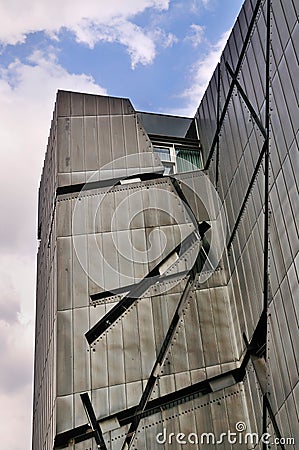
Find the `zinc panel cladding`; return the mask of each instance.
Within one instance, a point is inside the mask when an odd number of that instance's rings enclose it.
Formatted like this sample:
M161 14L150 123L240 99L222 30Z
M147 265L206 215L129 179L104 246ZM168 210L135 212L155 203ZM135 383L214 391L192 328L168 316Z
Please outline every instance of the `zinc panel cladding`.
M86 352L83 328L88 329L89 317L88 310L81 301L86 295L87 280L78 263L73 244L87 250L84 254L84 265L88 260L89 268L95 262L92 255L93 243L86 234L93 230L90 221L97 203L92 204L92 196L82 196L78 213L82 219L73 228L72 221L76 201L76 197L70 195L57 202L56 219L57 239L56 243L58 267L57 273L58 294L57 332L60 338L57 344L57 406L60 410L57 419L56 431L60 432L84 422L84 412L78 395L81 390L89 390L92 385L94 396L99 390L104 393L108 401L106 413L113 413L118 409L131 405L132 399L128 402L125 395L127 385L133 380L146 379L157 354L153 351L151 363L143 374L140 373L140 363L135 363L132 367L132 360L139 354L138 333L134 332L134 323L137 317L134 313L128 314L125 325L129 330L126 334L121 321L107 334L106 342L107 366L102 363L102 370L99 374L96 360L92 351L90 368L95 369L93 375L89 371L89 356ZM81 98L79 104L71 110L79 116L71 119L71 123L75 119L79 125L76 136L70 131L71 148L75 148L78 139L80 151L71 152L71 159L76 163L70 167L74 170L84 170L84 142L82 138L82 127L84 122L80 116L83 102ZM100 240L104 253L111 264L117 265L121 262L111 250L111 219L107 222L107 229L100 219L100 228L95 230L101 234ZM175 224L172 215L168 218L157 212L149 215L145 214L142 221L145 231L151 232L153 227L159 222L166 235ZM157 352L163 339L163 334L158 342L157 337L160 330L157 319L149 335L152 336L145 349L148 357L152 342L156 342ZM188 220L178 204L172 204L170 200L161 206L166 210L177 209L177 220L182 223L182 232L185 233L183 227ZM124 187L112 193L114 200L110 199L108 211L123 201L128 188ZM167 317L165 333L175 304L168 299L166 308L161 306L161 312L155 318ZM140 206L150 204L152 208L157 203L158 197L149 191L145 191ZM119 237L126 228L127 218L123 216L116 223ZM177 370L188 369L187 358L176 362ZM120 280L108 280L106 276L107 289L121 285ZM179 240L169 239L173 248L183 237L175 233L169 237ZM177 385L181 387L184 378L178 373ZM164 181L159 188L169 189L169 182ZM186 354L186 343L184 338L181 344L184 354ZM140 228L140 217L134 224ZM104 217L107 221L107 215L99 214L100 218ZM156 298L151 307L156 308ZM133 228L132 233L141 231ZM103 404L99 410L103 414ZM141 365L144 371L145 362ZM71 178L77 181L81 178ZM91 286L88 281L89 292ZM190 380L188 373L186 380ZM108 377L105 381L105 373Z
M136 279L144 276L157 262L129 265L113 251L113 242L123 245L127 223L134 208L157 204L158 197L149 188L156 183L146 182L111 190L101 202L104 213L95 212L101 192L82 195L79 207L76 193L60 197L54 213L56 187L87 181L91 171L109 164L112 177L122 168L111 163L114 158L152 150L151 144L129 101L83 94L59 92L40 191L39 225L42 238L38 258L39 265L35 378L34 449L50 448L45 437L47 429L52 445L54 434L87 423L79 392L89 391L97 417L101 418L137 404L144 389L182 291L182 285L170 295L147 293L89 348L83 334L109 311L119 299L103 301L94 308L89 305L89 295L124 285L130 273ZM230 248L221 262L225 275L219 283L203 286L191 293L158 380L151 395L153 399L238 366L245 345L242 334L251 340L262 310L263 287L264 167L262 163L253 181L257 162L262 150L264 138L236 85L219 131L219 157L212 160L208 173L213 182L219 169L218 190L228 222L228 238L234 233ZM298 72L298 23L295 2L283 3L272 0L271 15L271 105L270 148L271 152L270 207L270 299L268 325L268 388L271 406L282 435L296 436L298 393L298 313L295 290L298 285L298 250L296 246L297 229L298 157L298 87L294 81ZM233 70L240 66L237 78L258 117L264 123L265 108L266 2L246 0L196 116L205 162L209 154L232 80L225 63L229 62ZM165 423L168 431L219 432L232 429L241 416L249 422L252 431L262 432L262 395L253 366L249 362L245 382L214 393L171 408L142 420L132 447L154 449L154 437ZM165 254L180 240L173 220L156 211L151 214L136 215L131 225L130 238L142 250L157 224L167 237L170 245ZM116 230L111 229L112 211L135 189L142 194L133 203L129 195L127 212L116 223ZM108 448L120 449L128 426L106 433ZM261 4L241 64L237 63L256 4ZM110 264L126 276L113 277L97 258L95 244L102 250ZM253 185L238 227L234 227L251 181ZM72 226L75 208L81 211L82 220ZM193 200L198 218L202 220L204 209ZM168 197L163 206L166 210L178 208ZM87 441L74 448L94 448L95 442ZM135 254L124 244L124 253L133 261ZM181 224L188 227L190 223L181 210ZM106 281L101 289L95 281L98 275ZM163 242L156 239L154 250L161 250ZM46 252L50 243L50 258ZM163 448L173 448L170 443ZM87 267L88 277L82 265Z
M51 224L51 217L53 210L56 181L56 128L55 123L56 113L55 109L43 171L43 175L39 193L38 235L42 238L39 247L37 259L39 269L37 273L36 333L35 352L35 382L33 412L33 442L34 448L49 448L49 442L53 442L54 437L53 414L56 392L53 382L55 376L56 316L55 306L56 301L55 276L56 271L55 242L52 238L52 233L55 233L55 225Z
M158 225L168 239L162 254L163 241L153 241L161 258L146 265L143 274L134 264L128 272L136 276L143 275L195 229L169 182L166 178L160 182L145 182L135 185L114 188L109 192L107 206L103 201L97 212L101 191L96 191L91 195L83 193L80 198L75 194L66 194L57 199L52 233L55 246L52 250L57 267L55 273L58 297L57 302L45 295L56 315L55 372L49 379L55 379L56 414L53 428L58 433L82 424L86 420L84 411L79 395L82 391L91 391L91 398L95 400L94 408L98 417L113 413L130 406L142 391L141 380L146 383L169 326L180 297L181 292L142 299L129 311L91 348L87 347L84 333L112 307L114 303L102 304L90 309L87 300L89 294L98 292L101 288L88 278L83 266L87 265L87 272L96 278L99 270L104 270L105 289L113 289L122 285L122 279L113 277L96 259L94 240L106 256L106 260L120 272L126 268L113 250L113 235L119 239L118 245L124 241L122 235L128 228L130 215L124 214L117 219L112 230L113 215L106 214L123 203L128 193L139 192L139 206L144 212L141 217L136 216L130 232L133 244L138 248L145 248L146 239ZM164 393L171 385L177 389L191 385L190 374L204 367L206 358L209 365L206 376L211 376L222 372L220 365L234 362L234 351L229 330L232 326L230 317L219 299L225 298L228 303L225 287L214 286L214 292L202 291L201 300L192 299L202 305L197 310L205 317L207 305L210 319L205 323L201 317L188 315L188 320L182 319L162 374L172 374L174 385L164 382ZM91 134L90 143L95 141L93 123L84 129L84 98L71 94L70 111L74 116L70 117L70 127L63 131L70 135L65 140L70 143L70 159L68 163L71 170L70 181L77 182L86 171L86 135L87 131ZM193 319L196 326L201 320L202 348L189 363L188 351L192 346L192 337L186 328L193 329ZM115 144L125 152L124 134L120 130L121 136ZM153 193L152 187L171 194L165 199ZM122 120L119 116L114 124L116 134L122 127ZM42 435L47 424L47 418L41 421ZM74 224L73 220L76 208L80 220ZM175 216L163 214L164 210L176 211ZM137 203L129 203L129 209L135 210ZM211 359L209 355L209 345L214 345ZM150 215L146 210L148 206L154 210ZM226 341L230 349L225 356ZM121 430L110 433L117 437ZM197 216L201 219L201 212L197 209ZM101 353L101 364L96 356ZM108 142L109 148L113 150L113 144ZM46 402L43 396L40 407ZM44 265L48 262L45 254ZM46 278L40 277L41 284ZM162 212L154 206L158 204ZM95 230L92 222L95 217ZM43 395L48 392L42 388ZM219 330L215 332L215 323ZM73 173L80 175L74 178ZM125 251L128 257L128 247ZM152 396L156 399L154 390ZM201 353L206 355L204 360ZM218 346L217 339L221 340Z
M269 323L271 334L268 344L269 360L269 390L274 414L281 423L279 410L285 411L288 397L292 398L295 384L298 380L298 363L296 359L298 338L298 317L295 293L298 288L298 277L294 263L298 255L298 132L298 84L294 81L299 78L298 61L299 26L298 21L298 2L273 0L271 4L270 97L270 208L271 213L269 233L270 251L269 269L270 281L270 310L278 311L276 323ZM263 269L263 250L264 168L262 164L249 197L230 249L230 254L223 260L230 276L229 284L240 323L240 331L251 334L254 330L261 310L263 291L262 279ZM230 232L235 222L258 159L264 139L257 127L240 94L235 86L220 132L219 141L219 182L218 191L223 201ZM266 1L261 4L240 68L238 79L256 113L263 124L265 115L266 33ZM237 67L237 59L248 28L255 4L246 0L237 21L241 26L242 39L236 38L241 29L235 27L224 51L217 69L220 73L220 113L225 103L230 81L225 65L226 61L230 63L233 69ZM209 138L205 138L205 124L215 120L215 114L207 115L207 105L212 94L216 100L218 93L211 82L197 112L197 123L201 140L204 164L208 157L213 139L212 132ZM215 179L217 159L215 150L209 169L210 179ZM283 430L286 436L295 435L295 427L290 423L288 428ZM291 374L293 379L283 389L281 385ZM288 280L293 279L291 288ZM213 122L215 131L218 124ZM242 343L242 338L236 340Z
M215 449L220 447L215 442L210 441L209 444L203 437L203 444L200 443L201 435L208 432L211 428L211 422L215 424L214 431L217 440L222 432L229 429L233 430L240 413L245 417L247 416L246 407L244 401L244 393L240 384L233 388L229 388L185 403L147 418L142 419L139 430L134 439L132 448L137 449L141 448L150 450L162 448L169 449L200 448L207 449L211 448ZM178 429L185 434L186 444L180 444L176 442L175 437ZM226 442L222 442L221 448L233 450L233 445ZM156 436L160 433L160 444L150 436ZM238 448L246 450L247 445L238 444ZM187 442L187 437L191 433L190 438L190 442ZM195 440L198 436L198 445L195 445ZM151 434L147 431L151 428Z
M61 185L73 184L87 181L95 168L99 169L111 163L114 159L136 153L151 151L151 143L137 117L129 100L102 97L88 100L86 106L83 94L71 93L71 102L67 97L67 93L59 90L57 104L58 117L57 124L58 146L57 156L58 160L58 180ZM97 106L94 110L94 102Z

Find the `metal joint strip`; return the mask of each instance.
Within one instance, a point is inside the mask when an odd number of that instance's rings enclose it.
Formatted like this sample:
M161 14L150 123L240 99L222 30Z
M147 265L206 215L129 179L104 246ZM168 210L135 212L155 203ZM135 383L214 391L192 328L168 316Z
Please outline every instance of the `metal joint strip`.
M245 195L236 220L234 226L227 244L227 249L230 250L232 243L238 228L244 212L246 207L247 202L257 176L267 148L267 141L265 141L262 148L258 159L251 179L249 184Z
M87 417L90 422L94 432L94 437L98 447L101 450L107 450L107 448L98 422L95 415L90 399L88 393L82 393L84 394L80 394L81 400L83 404Z
M262 123L257 114L249 99L239 82L236 75L233 71L228 62L225 62L225 65L237 88L247 107L251 115L258 127L262 134L265 140L267 138L267 134L265 129L262 124Z
M233 79L229 89L225 103L218 123L217 122L217 127L212 143L205 165L204 169L206 170L209 168L214 152L222 125L225 118L226 114L231 98L234 88L235 84L235 80ZM257 16L259 12L262 1L258 0L253 13L247 32L240 54L238 62L236 68L235 72L235 76L237 77L241 67L250 38Z

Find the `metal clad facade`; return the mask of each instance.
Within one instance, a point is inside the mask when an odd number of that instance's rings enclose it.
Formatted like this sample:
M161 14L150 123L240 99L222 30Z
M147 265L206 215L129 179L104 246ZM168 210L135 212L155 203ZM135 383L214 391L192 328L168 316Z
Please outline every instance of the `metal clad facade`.
M128 439L132 449L217 448L217 443L182 444L174 440L177 433L193 434L193 439L211 431L217 437L244 421L248 432L294 437L298 441L298 341L299 312L298 307L298 137L299 125L298 102L298 5L294 0L283 3L278 0L246 0L195 117L205 170L179 174L173 179L162 176L163 166L144 127L129 100L125 99L59 91L54 112L39 194L38 232L40 243L37 259L37 290L33 432L33 450L70 447L76 450L97 449L96 432L102 433L107 450L121 450ZM216 188L227 222L225 250L216 268L212 262L222 240L216 226L218 217L211 189L206 181L207 203L196 196L196 187L205 182L207 176ZM198 277L188 291L188 272L195 262L196 255L213 236L214 235L209 277L202 281ZM88 393L97 421L97 429L87 415L81 395ZM206 220L211 227L199 244L196 226ZM269 205L269 222L265 221L265 197ZM156 440L158 433L167 435L163 444ZM162 282L150 285L149 274ZM220 448L233 449L233 445L225 441ZM265 360L267 369L266 388L263 382ZM240 449L254 448L249 444L238 443ZM194 233L197 240L184 249ZM255 448L264 448L259 440ZM267 86L267 72L272 82ZM295 443L284 448L295 449Z
M219 136L208 171L215 180L218 171L218 191L224 203L228 222L228 237L234 234L229 246L227 269L230 276L229 285L236 309L234 315L239 321L237 342L244 342L241 334L245 333L250 341L262 310L263 280L265 163L263 157L252 188L250 187L263 147L264 137L258 122L265 127L266 102L266 67L270 63L270 127L269 131L270 165L270 177L267 181L269 190L270 218L268 234L269 244L269 275L267 360L268 374L268 390L271 406L282 436L297 436L298 411L294 407L296 402L295 393L298 381L298 303L295 299L298 288L298 268L296 264L298 257L298 203L295 199L298 195L298 135L299 125L298 102L298 87L295 81L299 74L298 63L298 36L299 30L297 1L283 2L272 0L270 8L270 58L267 62L267 1L257 2L246 1L243 6L215 73L197 112L197 119L204 157L207 161L214 137L217 133L217 120L210 138L207 141L205 124L207 120L215 120L215 113L206 114L211 102L211 95L219 99ZM249 380L248 403L253 398L253 412L259 421L260 415L256 400L254 383ZM239 85L234 85L222 122L220 120L233 79L229 71L228 63L233 72L240 66L236 75ZM244 53L240 55L256 6L257 12ZM234 228L247 192L251 192L246 200L244 210L235 233ZM215 88L215 80L218 76L219 89ZM272 425L268 415L269 430ZM252 110L245 101L249 100ZM284 448L296 448L290 445ZM242 88L246 98L241 93Z

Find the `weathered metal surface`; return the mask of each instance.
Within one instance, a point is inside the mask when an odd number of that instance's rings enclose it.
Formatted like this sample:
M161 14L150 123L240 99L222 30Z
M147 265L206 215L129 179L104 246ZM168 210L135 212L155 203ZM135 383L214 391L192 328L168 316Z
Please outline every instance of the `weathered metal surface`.
M197 241L184 252L177 246L195 230L195 219L209 221L208 241L215 229L218 213L208 184L207 204L198 197L196 187L206 179L200 171L177 175L178 184L193 211L193 216L185 207L172 180L160 177L163 167L129 100L60 91L58 95L39 194L38 232L39 239L36 323L36 350L33 431L33 449L49 448L55 435L87 423L79 393L89 392L96 416L104 423L107 416L138 405L168 330L186 282L186 272L192 267L200 247ZM196 115L203 159L209 179L215 184L229 225L226 240L230 245L212 276L202 283L196 277L187 302L183 305L178 325L150 397L150 401L223 373L225 377L216 379L208 386L215 392L184 400L142 419L131 448L154 450L162 447L156 441L156 435L166 427L168 433L221 433L234 428L238 421L245 421L248 430L262 433L263 410L261 388L266 388L249 361L240 384L230 385L233 381L232 371L239 367L261 316L265 294L264 259L264 161L257 171L256 164L261 154L264 137L247 107L263 122L266 90L264 85L266 26L265 19L267 2L255 2L255 8L246 0L218 66ZM296 218L298 157L295 136L298 130L296 107L297 86L292 82L297 72L295 38L298 32L294 2L283 5L273 0L271 15L272 33L271 68L271 177L269 183L271 216L269 230L269 289L267 359L269 401L277 424L267 429L273 433L278 425L281 435L298 437L298 327L299 319L297 295L298 283ZM157 267L159 275L174 277L151 285L89 346L84 335L118 303L127 292L113 296L113 290L139 282ZM112 418L104 432L104 439L108 449L121 449L129 426L119 426ZM76 450L96 447L92 439L73 445ZM97 302L91 302L91 295L107 293ZM163 449L180 448L178 444L166 442ZM121 185L118 181L128 176L137 178ZM219 245L221 237L217 230L214 241ZM230 75L227 71L227 61L232 69ZM88 190L79 191L88 182ZM101 181L106 185L89 185ZM217 448L211 444L200 448Z

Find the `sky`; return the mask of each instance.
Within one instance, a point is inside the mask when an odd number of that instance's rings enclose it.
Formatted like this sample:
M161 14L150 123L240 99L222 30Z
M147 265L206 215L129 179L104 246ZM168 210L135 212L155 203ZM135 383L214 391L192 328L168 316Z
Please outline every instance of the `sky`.
M130 98L136 110L193 116L217 63L230 31L242 5L241 0L65 0L0 0L0 146L2 173L0 179L1 206L0 239L0 423L1 447L10 450L31 449L32 393L35 304L35 283L37 242L37 195L56 93L60 89Z

